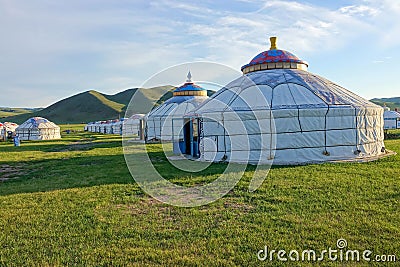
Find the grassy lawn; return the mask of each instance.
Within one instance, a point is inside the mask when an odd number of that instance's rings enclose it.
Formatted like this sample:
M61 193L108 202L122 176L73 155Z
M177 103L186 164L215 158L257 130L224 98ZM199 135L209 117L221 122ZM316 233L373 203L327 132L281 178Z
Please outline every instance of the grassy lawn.
M395 254L400 262L400 155L368 163L348 163L313 165L290 167L273 167L263 185L253 193L248 192L248 186L254 167L248 166L245 176L227 196L209 205L195 208L179 208L161 203L148 196L135 184L126 166L119 136L85 133L81 131L83 125L64 125L61 130L76 130L70 134L63 134L63 140L32 142L23 142L20 147L13 147L11 143L0 143L0 241L0 266L126 266L312 266L310 262L293 262L283 263L277 260L260 262L257 258L257 252L267 246L271 250L298 250L313 249L319 252L330 247L336 250L336 242L340 237L347 240L349 249L370 250L375 254ZM175 183L190 184L192 180L207 182L214 180L225 168L225 164L214 164L203 173L191 174L176 171L160 153L158 145L150 145L150 150L157 159L156 168ZM376 262L332 262L325 260L323 266L381 266ZM400 154L400 139L385 141L387 148Z

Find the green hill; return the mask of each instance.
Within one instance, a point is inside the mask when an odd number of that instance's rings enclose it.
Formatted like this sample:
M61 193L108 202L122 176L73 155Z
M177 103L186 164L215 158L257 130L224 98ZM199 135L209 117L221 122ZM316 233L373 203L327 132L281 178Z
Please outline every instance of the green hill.
M137 93L140 100L138 105L132 108L132 111L140 114L146 105L154 105L159 99L156 97L164 94L174 88L171 86L162 86L160 87L145 89L141 88L129 89L114 95L109 95L103 94L94 90L86 91L59 101L41 110L33 110L35 111L12 116L5 116L8 121L12 121L17 123L21 123L31 117L36 116L44 117L57 123L79 123L100 120L115 119L124 116L128 104L133 95Z
M390 98L376 98L369 100L372 102L381 106L384 106L386 103L386 106L393 110L396 108L400 109L400 97L394 97Z
M6 118L7 117L19 115L21 114L32 113L32 112L40 110L42 108L16 108L4 107L0 107L0 119Z

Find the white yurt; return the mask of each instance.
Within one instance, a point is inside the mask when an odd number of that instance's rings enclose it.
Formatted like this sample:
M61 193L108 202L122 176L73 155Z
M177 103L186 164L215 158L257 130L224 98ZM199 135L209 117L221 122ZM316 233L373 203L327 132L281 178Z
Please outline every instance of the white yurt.
M113 134L123 135L122 134L122 132L123 124L126 119L127 118L120 118L122 119L115 120L112 126L113 130Z
M101 123L103 122L99 121L97 121L93 124L92 129L93 129L92 131L96 133L100 133Z
M102 133L102 134L106 133L106 127L107 121L101 121L99 125L98 132L98 133Z
M17 123L9 122L4 122L4 124L3 124L7 132L15 132L16 129L19 125Z
M4 124L0 122L0 141L4 141L7 137L6 129L5 128Z
M124 136L130 138L138 138L143 139L144 137L144 119L145 115L143 114L135 114L130 117L125 120L124 119L122 131Z
M86 126L87 131L86 129L86 131L91 132L93 132L94 128L94 122L89 122Z
M9 137L13 136L15 133L15 131L18 126L18 124L11 122L7 122L1 123L0 121L0 141L3 140L7 139Z
M88 125L88 131L91 132L95 132L95 127L96 123L95 125L96 122L90 122Z
M259 54L242 67L243 75L215 93L215 94L186 116L188 120L184 129L185 140L182 152L205 161L221 161L259 163L272 163L278 165L290 165L347 160L352 161L363 161L375 159L385 154L383 127L383 108L322 77L308 72L308 64L287 51L276 49L276 38L272 36L270 49Z
M164 102L163 104L155 108L149 113L147 115L145 119L146 123L146 141L155 140L170 141L174 139L183 139L181 129L183 125L183 116L201 104L204 100L208 99L207 90L195 84L191 79L190 70L187 76L187 80L184 84L173 91L173 97Z
M94 122L88 122L84 127L84 131L92 132L91 131L91 127L93 123Z
M60 127L48 120L44 118L40 117L32 117L16 128L16 135L22 140L46 140L57 139L61 138L60 131Z
M384 129L399 129L400 127L400 113L390 110L391 109L385 106L384 109Z
M113 127L112 127L115 122L114 120L107 120L105 124L104 125L104 133L107 134L113 134Z

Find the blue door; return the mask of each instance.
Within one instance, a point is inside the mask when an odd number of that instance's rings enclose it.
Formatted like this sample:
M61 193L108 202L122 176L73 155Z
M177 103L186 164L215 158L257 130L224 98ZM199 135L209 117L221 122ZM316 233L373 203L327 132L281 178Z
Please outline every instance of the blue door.
M189 155L193 157L197 158L200 156L199 151L199 134L198 119L194 118L190 118L192 119L185 119L184 124L184 143L182 147L181 148L182 153Z

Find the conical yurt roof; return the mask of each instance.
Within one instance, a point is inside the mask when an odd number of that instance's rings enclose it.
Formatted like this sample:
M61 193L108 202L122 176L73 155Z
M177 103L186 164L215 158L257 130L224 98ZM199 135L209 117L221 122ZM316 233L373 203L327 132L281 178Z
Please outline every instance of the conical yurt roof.
M189 70L186 82L182 85L177 88L173 91L173 96L162 104L151 111L147 116L147 118L154 116L158 117L161 116L170 116L172 112L178 116L182 116L193 109L201 104L201 103L208 98L207 94L207 90L195 84L192 80L192 76Z
M53 128L59 128L59 126L45 118L39 117L32 117L19 126L18 125L18 129L28 129L37 128L41 129L42 128L48 128L46 129Z

